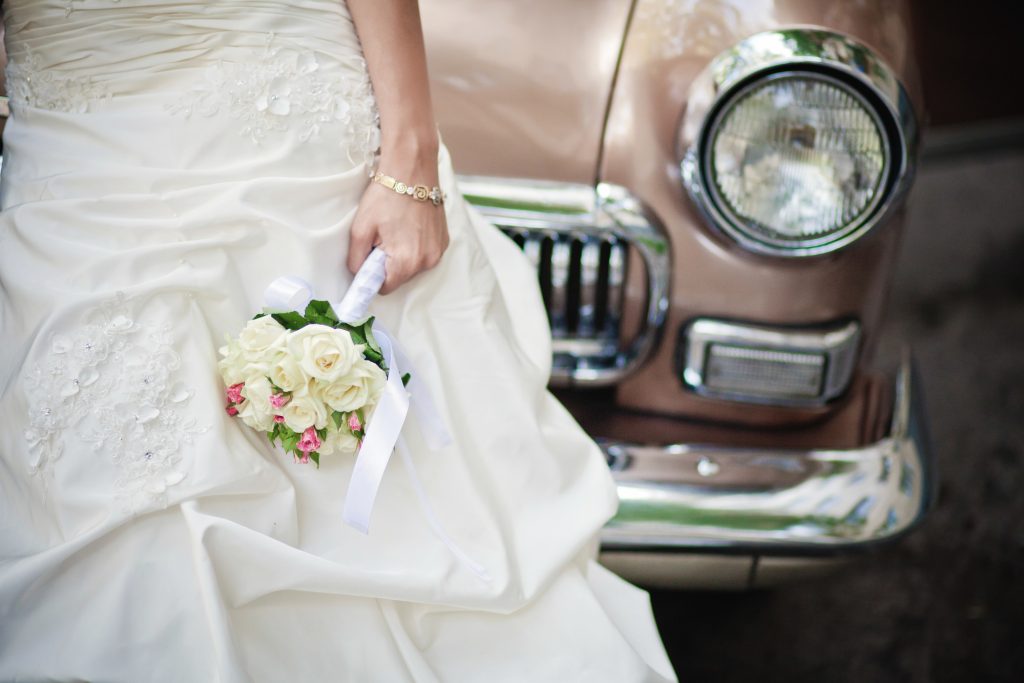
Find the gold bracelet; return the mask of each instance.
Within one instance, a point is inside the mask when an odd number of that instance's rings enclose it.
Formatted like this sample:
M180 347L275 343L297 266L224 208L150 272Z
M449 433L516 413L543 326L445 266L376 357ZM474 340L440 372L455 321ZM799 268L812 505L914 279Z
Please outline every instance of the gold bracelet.
M441 205L446 197L439 187L430 187L423 185L410 185L378 171L371 176L373 181L386 187L400 194L407 195L418 201L424 202L428 201L432 202L435 206Z

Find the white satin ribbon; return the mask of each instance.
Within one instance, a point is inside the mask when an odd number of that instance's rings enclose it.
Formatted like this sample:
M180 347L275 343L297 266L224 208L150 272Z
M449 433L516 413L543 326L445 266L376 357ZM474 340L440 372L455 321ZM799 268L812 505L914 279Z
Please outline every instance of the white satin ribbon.
M411 408L415 414L420 430L428 447L437 450L451 444L452 438L442 418L429 388L412 369L412 364L388 333L375 323L372 331L380 346L388 368L387 382L373 414L368 421L364 438L354 466L342 513L345 522L364 534L368 533L371 514L383 476L391 456L401 440L401 432ZM373 251L358 271L344 297L334 308L339 319L348 323L358 323L365 319L370 302L384 282L386 254L378 249ZM403 444L402 455L415 492L432 530L453 554L481 579L488 582L492 579L484 568L460 549L444 530L425 493L408 450ZM274 280L265 291L264 302L267 309L304 311L313 295L311 284L295 276L283 276ZM403 367L412 374L407 388L402 382Z
M410 406L409 394L401 380L402 369L398 367L391 339L387 334L375 329L374 333L380 345L389 370L385 387L367 427L352 473L344 504L342 518L349 525L365 534L368 533L370 516L384 472L397 443Z
M264 292L264 307L274 312L293 311L304 312L308 304L312 299L312 286L303 279L293 276L281 276L271 282Z
M386 253L380 249L374 249L360 267L340 302L334 305L335 313L342 322L353 324L362 322L366 317L370 302L379 292L386 278Z

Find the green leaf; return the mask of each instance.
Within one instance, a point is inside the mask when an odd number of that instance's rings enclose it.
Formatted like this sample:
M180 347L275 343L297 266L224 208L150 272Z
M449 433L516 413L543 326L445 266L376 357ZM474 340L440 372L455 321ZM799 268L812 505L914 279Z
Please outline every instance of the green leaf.
M402 375L401 379L403 384L403 386L407 386L408 384L411 379L411 374L407 372Z
M348 332L352 338L353 342L356 344L366 345L367 343L361 327L354 326L344 323L339 323L337 328Z
M312 316L306 316L310 324L315 324L322 325L327 327L334 328L335 322L326 317L318 315Z
M285 329L293 331L298 330L304 327L308 324L307 320L299 313L292 311L276 313L271 314L274 320L280 323Z
M341 430L343 425L345 421L344 413L335 410L332 414L333 421L338 429Z
M308 453L310 458L316 465L318 469L320 464L319 459L319 453L316 451L312 451Z
M288 452L295 452L300 436L289 428L287 431L282 432L281 439L283 448Z
M305 310L305 317L310 318L319 315L323 315L325 311L329 306L326 301L316 300L311 300L308 304Z
M273 446L280 437L281 429L282 425L276 422L273 428L268 434L268 438Z
M250 320L255 320L260 318L265 317L270 314L266 312L260 312L253 316L254 317Z
M319 324L324 324L332 327L339 322L335 313L329 302L324 300L313 300L307 305L305 316L310 319L317 318L328 321Z
M373 333L372 329L373 317L371 317L364 325L364 333L369 350L371 349L381 358L383 358L382 354L382 350Z

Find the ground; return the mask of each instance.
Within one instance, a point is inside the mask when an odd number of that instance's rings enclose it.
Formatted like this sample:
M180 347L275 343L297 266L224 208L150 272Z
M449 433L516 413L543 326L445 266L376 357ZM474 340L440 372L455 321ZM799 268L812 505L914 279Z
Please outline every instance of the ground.
M921 374L940 479L938 502L924 526L907 539L825 579L769 591L730 594L659 591L652 593L656 615L681 681L807 681L887 683L1017 681L1024 680L1024 452L1024 150L993 150L932 155L924 160L909 202L909 221L888 315L887 341L881 357L894 357L897 338L910 342Z

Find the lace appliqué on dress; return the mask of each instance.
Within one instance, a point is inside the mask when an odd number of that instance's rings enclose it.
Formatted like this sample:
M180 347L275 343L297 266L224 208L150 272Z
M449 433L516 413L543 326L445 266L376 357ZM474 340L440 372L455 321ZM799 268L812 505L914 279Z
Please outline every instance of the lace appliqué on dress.
M166 505L166 489L184 480L186 473L180 466L182 446L191 443L194 435L205 430L185 410L193 392L175 377L181 360L173 348L170 327L134 321L122 296L88 313L83 325L72 333L53 335L48 358L29 370L24 381L29 401L29 426L24 435L30 448L30 471L45 474L61 455L65 443L85 442L98 454L108 456L120 472L114 483L117 497L125 510L131 512L150 504Z
M27 52L8 62L6 69L6 85L13 112L17 113L23 106L70 113L84 113L89 112L92 102L109 99L112 95L106 86L78 73L68 72L43 67L40 58L32 52Z
M242 62L220 60L205 71L205 79L186 94L180 102L169 107L172 112L210 116L223 112L242 122L241 134L249 136L257 145L272 131L296 129L302 142L314 138L324 126L342 126L350 161L372 163L374 154L380 143L379 117L364 59L358 58L357 68L338 74L326 74L313 51L280 46L272 34L263 50L253 54L250 60Z

